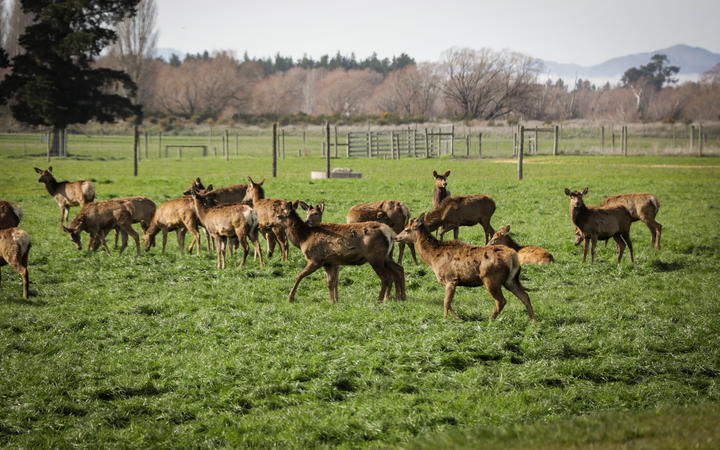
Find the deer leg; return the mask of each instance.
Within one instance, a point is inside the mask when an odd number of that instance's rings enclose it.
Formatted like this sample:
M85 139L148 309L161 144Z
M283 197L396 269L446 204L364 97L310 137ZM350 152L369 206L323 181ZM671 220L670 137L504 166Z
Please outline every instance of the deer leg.
M414 265L418 265L418 262L416 256L415 247L413 243L408 243L408 246L410 250L411 255Z
M167 229L162 229L162 253L164 256L166 247L167 241L167 233L168 233ZM178 243L180 242L179 239L179 235L178 238ZM181 254L182 252L182 247L181 249Z
M325 266L326 276L326 283L329 291L330 297L329 301L332 303L336 302L338 299L338 292L337 288L338 284L338 273L339 269L338 266Z
M487 220L482 222L483 230L484 228L485 238L485 243L486 245L495 233L495 231L491 225L490 226L490 222L489 217Z
M589 244L589 240L587 236L584 236L583 258L582 261L584 264L586 261L586 257L588 250Z
M459 238L459 227L457 227L453 229L453 234L454 240L458 240ZM486 244L487 242L487 236L486 238Z
M187 230L184 228L178 228L176 231L176 235L181 255L184 254L184 246L185 238Z
M119 228L116 226L114 230L115 232L114 239L114 243L113 250L115 250L117 249L117 245L119 232Z
M591 236L591 264L594 264L594 258L597 241L597 237L598 236L595 235Z
M311 274L322 266L310 260L305 267L297 276L294 284L290 292L289 297L289 302L293 303L295 293L300 282L303 278Z
M267 258L271 258L274 251L275 246L276 242L274 234L271 230L265 230L264 233L266 239L267 245Z
M127 223L124 227L126 232L132 237L136 244L137 256L141 256L141 253L138 233L134 231L130 223ZM123 235L123 243L124 247L126 245L127 237L126 235Z
M281 261L288 261L288 244L287 237L283 229L279 228L272 228L272 232L276 241L280 247L281 251Z
M625 244L620 236L619 232L618 234L614 235L613 238L616 242L616 246L618 250L618 254L617 263L619 264L621 260L624 250L626 245Z
M451 303L455 292L456 284L451 282L445 285L444 309L443 318L445 321L447 315L449 311L455 319L459 319L459 317L451 307Z
M502 293L501 286L500 284L493 284L491 280L484 281L485 285L491 295L495 301L495 309L489 318L489 322L492 322L500 313L503 309L506 303L506 299Z
M91 236L90 240L99 239L99 240L102 245L108 256L110 255L110 252L105 239L105 235L103 233L99 233L98 236ZM90 243L88 245L90 248Z
M396 290L396 300L406 300L405 280L404 275L404 268L399 264L394 263L392 260L388 260L388 265L390 270L393 277Z
M627 232L622 233L622 237L626 244L627 244L630 255L631 261L631 263L634 263L634 257L632 245L630 238L630 236L629 231Z
M260 245L259 243L258 236L257 228L250 231L249 236L254 248L254 259L259 256L260 263L260 267L263 267L263 258Z
M392 285L392 279L386 266L385 261L372 261L374 262L367 261L371 266L380 279L381 283L381 287L377 302L381 303L386 301L389 294L389 291Z
M535 322L535 318L533 310L529 296L520 283L519 279L519 275L520 271L518 271L513 279L507 280L504 286L518 298L522 301L525 306L528 313L531 319L531 322Z
M245 264L247 257L249 253L249 246L247 242L246 236L244 234L244 230L236 228L235 232L239 244L242 249L242 258L240 264L240 268Z
M660 251L660 238L662 226L657 222L653 219L651 219L646 222L646 224L649 229L651 233L651 246Z
M398 259L397 263L400 264L402 264L402 259L404 252L405 246L405 242L402 242L398 243Z

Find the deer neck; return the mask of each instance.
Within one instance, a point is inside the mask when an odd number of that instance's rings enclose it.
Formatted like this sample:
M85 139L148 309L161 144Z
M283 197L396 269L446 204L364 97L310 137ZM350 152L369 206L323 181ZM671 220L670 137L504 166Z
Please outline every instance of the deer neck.
M585 224L587 215L587 207L583 204L572 206L570 208L570 213L572 221L576 226L582 229L582 226Z
M286 234L288 238L296 247L301 248L301 244L307 240L311 233L311 226L304 222L294 210L288 214L288 223L286 229Z
M414 244L423 260L429 263L429 260L433 250L438 248L440 246L440 242L431 234L430 229L426 226L421 226L417 231L417 232Z
M437 208L442 200L448 196L448 193L447 188L441 187L437 187L434 191L433 202L433 208Z
M43 182L49 194L53 196L57 193L62 183L57 182L55 178L51 176L50 175L50 179Z
M425 224L429 231L430 232L434 231L440 227L441 223L441 212L439 209L435 209L425 214Z
M202 223L205 223L206 214L208 208L203 205L200 200L196 197L193 200L196 212L198 217Z

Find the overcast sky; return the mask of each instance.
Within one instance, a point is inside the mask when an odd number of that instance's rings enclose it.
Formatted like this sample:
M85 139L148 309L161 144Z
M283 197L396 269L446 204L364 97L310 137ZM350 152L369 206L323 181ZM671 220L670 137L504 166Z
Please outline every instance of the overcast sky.
M354 52L359 60L376 52L380 58L406 53L418 61L439 61L443 51L453 47L507 49L524 53L533 57L563 63L574 63L587 66L601 63L613 57L656 50L682 43L720 53L720 0L690 0L681 2L666 0L543 1L539 0L434 0L369 0L348 2L340 0L277 0L264 2L220 0L156 0L158 7L159 48L169 48L192 53L217 50L233 50L239 58L246 51L251 57L290 56L296 59L306 54L316 59L325 54L333 55L338 51L347 56Z

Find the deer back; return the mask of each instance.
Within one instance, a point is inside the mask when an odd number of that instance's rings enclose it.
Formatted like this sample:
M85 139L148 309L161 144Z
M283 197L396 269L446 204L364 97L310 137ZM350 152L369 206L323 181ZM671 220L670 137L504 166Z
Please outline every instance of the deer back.
M362 264L368 261L381 261L389 257L393 244L395 233L388 225L377 222L363 222L350 224L320 223L312 226L311 231L304 240L300 241L300 248L306 259L333 265L355 265Z
M627 210L633 220L649 220L654 219L660 206L657 197L648 193L632 193L628 194L622 194L608 197L602 202L601 206L608 207L622 206Z
M20 220L22 217L22 212L19 206L8 201L0 200L0 229L3 229L15 227L19 224Z

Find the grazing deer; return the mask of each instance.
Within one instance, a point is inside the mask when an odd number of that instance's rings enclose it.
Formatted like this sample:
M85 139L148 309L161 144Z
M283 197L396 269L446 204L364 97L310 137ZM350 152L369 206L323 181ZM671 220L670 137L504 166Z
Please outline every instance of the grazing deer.
M229 237L236 237L243 251L243 255L239 267L244 266L249 250L246 237L249 237L255 249L256 254L260 254L260 266L263 267L263 260L260 251L257 233L258 219L257 213L249 206L242 204L214 205L206 196L194 189L191 193L197 215L204 228L209 232L216 242L217 264L217 269L224 269L226 265L225 251Z
M149 251L150 247L155 245L155 237L161 230L163 234L162 249L162 255L165 251L168 232L175 230L181 254L185 253L184 252L185 235L188 230L193 236L193 240L187 249L190 253L195 246L196 253L199 257L200 251L200 234L198 229L199 221L194 209L194 200L190 197L171 199L160 204L157 208L148 228L144 231L142 236L146 252Z
M143 234L147 229L154 216L156 209L156 205L150 198L143 196L136 196L132 197L117 198L112 200L129 202L133 208L132 223L140 223ZM117 228L115 229L114 248L117 248L118 235L120 234L120 230Z
M410 218L410 214L408 209L404 203L394 200L384 200L375 202L359 204L352 207L348 212L346 219L346 223L354 223L370 221L375 221L383 223L391 227L395 233L401 232L407 224ZM399 251L398 264L401 264L404 251L405 243L402 242L398 244ZM418 265L415 252L414 244L408 244L414 265Z
M488 243L488 245L504 245L515 250L518 254L520 264L548 264L554 262L554 259L551 253L541 247L533 246L521 246L515 242L509 234L510 229L510 225L503 226L496 232Z
M442 240L444 234L453 229L454 237L457 241L458 235L458 230L460 226L472 226L480 222L484 230L486 244L495 232L490 224L490 220L496 208L494 200L491 197L481 194L475 195L448 197L441 201L440 205L435 209L425 215L424 221L431 232L440 228L440 239Z
M519 281L520 265L517 253L510 248L502 245L484 246L475 246L456 241L442 242L433 237L425 221L426 216L424 212L416 219L411 220L405 229L396 237L396 241L414 242L422 260L431 266L439 283L445 286L444 311L443 318L447 317L448 311L455 319L460 318L450 306L457 286L477 286L484 285L495 301L495 308L489 320L491 321L498 316L506 304L506 300L502 292L502 285L522 301L533 323L535 318L529 296L523 288Z
M660 251L660 241L662 225L655 220L660 205L656 196L648 193L631 193L629 194L621 194L608 197L601 203L600 207L613 207L622 206L627 210L630 215L633 222L639 220L646 224L651 233L651 246ZM576 237L575 244L577 247L583 240L582 235L576 228ZM607 246L607 239L605 243Z
M107 201L89 203L85 204L67 227L63 226L63 230L68 233L78 250L82 249L80 235L83 230L91 235L88 244L88 251L95 250L101 243L107 254L111 254L104 238L111 229L119 228L122 235L122 243L119 253L121 255L127 246L127 237L128 233L135 240L138 256L140 256L140 247L138 234L132 228L133 207L131 203L117 200L105 200Z
M244 202L246 194L249 185L243 184L239 184L231 186L219 188L214 188L212 184L205 187L199 177L193 181L188 189L183 192L183 195L190 195L192 190L195 190L206 196L207 200L212 203L220 205L222 204L243 203L250 204L250 202Z
M251 201L254 210L258 213L259 227L259 231L265 236L267 243L267 255L269 259L272 256L276 242L280 246L281 252L281 261L285 261L288 259L289 249L288 240L283 225L275 219L287 209L288 202L280 199L269 199L265 198L264 188L262 188L265 178L256 183L248 176L249 184L244 201Z
M82 206L93 201L95 196L95 188L92 182L84 180L70 182L66 181L61 182L57 182L52 173L52 165L47 170L43 170L36 167L33 169L40 175L38 182L44 183L46 189L50 195L54 197L60 209L60 223L61 227L68 219L70 206Z
M338 273L340 265L360 265L368 262L381 280L381 288L377 302L386 301L393 282L396 288L396 299L405 300L405 284L403 267L392 261L391 255L395 233L387 225L376 222L367 222L348 224L326 223L308 224L299 217L296 211L301 202L297 200L292 203L287 203L285 210L274 218L270 225L279 222L284 224L289 241L300 249L307 262L305 268L299 272L289 295L289 301L293 302L296 291L301 280L323 266L326 272L326 281L329 291L331 304L338 300Z
M15 227L0 230L0 266L9 265L12 267L21 275L23 283L23 297L27 300L29 293L28 255L31 247L31 243L29 235L24 231Z
M17 205L8 201L0 200L0 229L12 228L18 226L19 223L22 217L22 212L21 208Z
M432 205L433 209L437 209L441 202L446 198L451 196L450 192L447 188L447 179L451 172L450 170L446 171L443 175L440 175L433 169L434 184L433 201Z
M617 263L621 261L625 246L629 249L631 261L634 263L632 244L630 240L630 226L632 222L631 216L624 207L589 207L584 204L583 197L589 191L586 186L582 192L570 190L566 187L564 192L570 199L570 214L572 221L584 239L583 263L585 262L588 248L588 240L591 239L591 263L594 263L595 248L598 239L603 240L613 238L616 242L619 251Z

